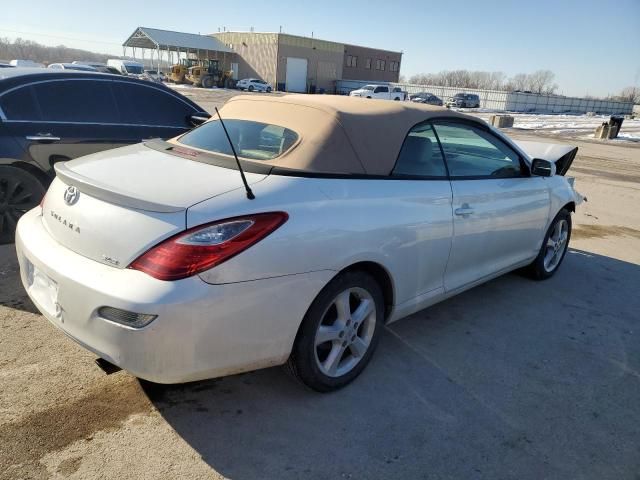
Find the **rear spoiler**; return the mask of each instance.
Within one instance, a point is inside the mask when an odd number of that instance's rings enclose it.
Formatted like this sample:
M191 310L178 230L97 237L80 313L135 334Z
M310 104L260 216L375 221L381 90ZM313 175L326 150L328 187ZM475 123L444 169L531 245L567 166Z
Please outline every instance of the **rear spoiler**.
M559 175L565 175L573 162L579 148L570 145L558 144L530 141L515 141L515 143L533 159L536 158L554 162L556 166L556 173Z
M137 198L131 193L117 190L112 187L105 186L96 181L78 173L67 167L65 162L57 162L54 167L57 176L68 185L75 186L79 191L110 203L130 208L148 211L164 213L172 213L185 210L183 207L161 204Z

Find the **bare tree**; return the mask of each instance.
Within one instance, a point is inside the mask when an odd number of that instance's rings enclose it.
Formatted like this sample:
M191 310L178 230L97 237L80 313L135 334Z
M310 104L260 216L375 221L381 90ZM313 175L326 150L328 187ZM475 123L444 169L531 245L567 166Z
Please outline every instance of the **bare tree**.
M640 104L640 87L630 86L625 88L616 96L613 98L626 102L632 102L635 104Z
M105 63L108 58L119 58L116 56L92 52L84 50L71 48L61 45L53 47L45 46L33 41L18 38L13 41L7 38L0 38L0 59L8 60L17 59L32 60L37 62L46 64L60 62L71 62L75 60L100 62Z

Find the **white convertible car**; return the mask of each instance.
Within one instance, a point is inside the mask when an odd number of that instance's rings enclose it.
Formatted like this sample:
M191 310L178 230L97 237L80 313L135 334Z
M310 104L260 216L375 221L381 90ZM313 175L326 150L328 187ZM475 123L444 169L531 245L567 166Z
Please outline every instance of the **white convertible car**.
M329 96L290 95L276 98L236 96L213 119L170 142L155 140L56 164L57 175L41 205L21 217L16 242L23 284L36 306L49 321L99 357L141 378L160 383L176 383L226 375L286 363L295 376L314 390L327 391L343 386L359 375L369 360L385 325L511 270L527 266L536 279L553 276L564 258L571 233L571 213L582 200L565 174L578 149L571 147L516 143L477 118L426 105Z

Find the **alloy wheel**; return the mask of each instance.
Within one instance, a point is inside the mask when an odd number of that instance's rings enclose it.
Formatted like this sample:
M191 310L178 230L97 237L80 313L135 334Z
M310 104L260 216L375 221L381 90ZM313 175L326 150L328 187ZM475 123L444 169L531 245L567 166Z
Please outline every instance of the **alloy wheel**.
M376 306L373 297L366 289L354 287L345 290L338 294L324 313L315 335L315 357L317 365L322 373L331 377L340 377L352 371L365 355L371 344L376 326Z
M543 264L546 271L551 272L555 270L559 264L567 247L567 243L569 232L568 222L564 219L560 219L555 225L547 241Z
M3 243L12 240L15 229L18 221L21 216L28 211L38 205L44 193L44 187L33 177L28 173L11 168L7 168L0 171L0 241ZM14 170L16 171L5 174L6 170Z

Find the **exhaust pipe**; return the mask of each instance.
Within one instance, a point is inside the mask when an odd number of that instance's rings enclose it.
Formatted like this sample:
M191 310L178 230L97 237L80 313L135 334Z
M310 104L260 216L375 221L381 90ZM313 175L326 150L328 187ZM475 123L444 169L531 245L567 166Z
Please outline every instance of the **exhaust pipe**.
M102 358L97 358L95 361L96 365L107 375L111 375L111 374L119 372L121 368L117 366Z

